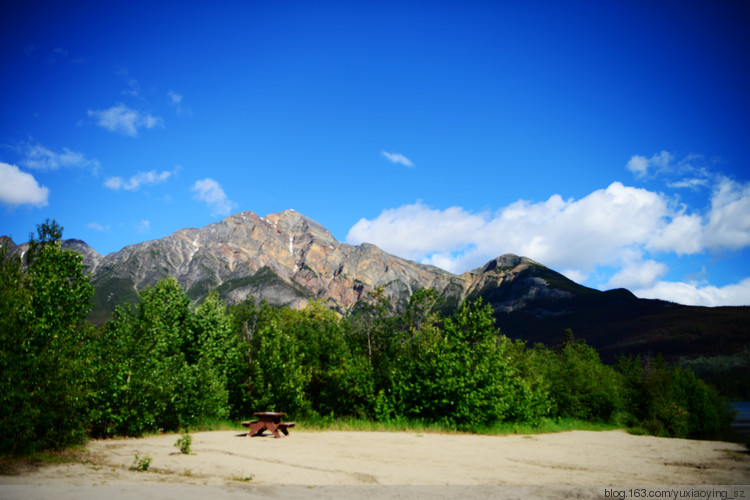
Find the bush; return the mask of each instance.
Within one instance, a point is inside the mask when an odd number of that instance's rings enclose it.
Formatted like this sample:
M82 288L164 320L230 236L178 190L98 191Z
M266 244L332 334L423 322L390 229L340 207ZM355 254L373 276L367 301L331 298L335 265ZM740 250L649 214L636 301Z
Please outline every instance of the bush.
M437 318L423 322L407 334L403 332L392 340L400 348L392 361L393 373L388 392L395 416L434 422L464 429L474 429L509 420L536 421L546 412L542 403L543 395L520 373L517 356L520 345L515 345L495 328L491 307L478 300L464 303L453 316L442 321L443 326L439 329Z
M706 437L713 436L729 428L733 419L733 414L730 403L714 389L697 377L691 370L681 367L667 367L662 358L623 358L618 359L618 368L623 375L628 401L627 407L632 416L634 425L641 425L652 434L670 437Z
M541 390L549 396L550 416L564 418L609 422L613 421L623 409L624 405L621 375L614 369L602 363L597 352L583 341L573 339L572 332L568 331L566 341L553 350L541 345L535 346L527 355L527 371L533 371L542 374Z
M226 418L229 413L227 382L241 356L241 345L230 332L228 319L222 318L223 310L210 300L195 311L190 311L188 299L174 278L167 278L141 293L136 312L129 308L117 307L112 320L101 330L95 349L99 368L93 405L91 429L94 436L123 435L136 436L148 431L171 430L192 425L205 418Z
M310 369L302 364L299 344L288 334L280 329L276 323L274 322L255 331L251 345L250 373L248 397L251 407L265 411L282 411L299 415L306 415L310 409L310 404L306 397L305 390L310 379Z
M151 465L152 459L148 454L142 457L136 453L133 463L130 467L130 470L133 470L143 472L147 471Z
M180 453L185 454L192 454L191 446L192 442L192 437L187 429L182 435L176 442L174 446L179 449Z

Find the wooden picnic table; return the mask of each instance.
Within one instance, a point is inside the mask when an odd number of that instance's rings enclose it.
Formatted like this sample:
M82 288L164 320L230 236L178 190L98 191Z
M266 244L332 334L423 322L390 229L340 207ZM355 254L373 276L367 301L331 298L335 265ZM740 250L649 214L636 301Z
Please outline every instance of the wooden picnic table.
M255 420L242 422L242 425L249 428L247 437L262 435L265 430L271 431L275 438L280 438L279 430L286 436L289 434L288 429L295 426L296 422L282 422L282 417L286 416L286 413L280 412L255 412L252 414L258 418Z

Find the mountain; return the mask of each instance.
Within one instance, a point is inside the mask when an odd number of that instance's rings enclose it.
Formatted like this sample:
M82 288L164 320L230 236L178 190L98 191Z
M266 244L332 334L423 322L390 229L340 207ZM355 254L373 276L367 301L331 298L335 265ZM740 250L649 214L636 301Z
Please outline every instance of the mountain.
M120 251L91 261L92 282L97 289L96 306L106 309L137 296L137 291L152 285L165 276L175 276L191 299L198 301L215 288L228 303L237 303L251 296L275 305L301 307L311 299L324 300L330 307L342 312L353 306L362 295L379 286L384 287L388 296L397 300L404 300L421 286L444 291L455 289L457 294L463 290L460 278L434 267L426 266L390 255L370 244L354 246L338 242L324 227L292 210L261 217L252 212L240 213L200 229L182 229L167 237L126 247Z
M495 258L483 266L460 275L391 255L371 244L351 245L339 242L322 225L294 211L290 210L262 217L252 212L242 212L200 229L182 229L164 238L129 246L103 257L80 240L66 240L63 245L81 253L95 289L93 320L102 323L118 304L137 301L138 292L166 276L175 276L192 300L199 301L215 288L227 303L238 303L251 296L278 306L303 307L309 300L320 300L343 314L367 293L380 286L393 304L403 306L418 288L431 288L441 293L444 311L451 312L462 300L480 297L494 308L500 330L510 337L554 345L562 340L568 327L611 360L618 353L660 352L670 357L741 353L750 342L750 307L711 308L683 306L662 301L639 299L623 288L604 292L582 286L530 259L509 254ZM15 246L9 238L2 240L16 252L25 252L25 245Z
M565 313L567 303L576 296L602 293L579 285L529 259L512 255L501 256L481 267L460 275L455 275L441 269L393 256L370 244L352 245L339 242L320 224L292 210L261 217L252 212L240 213L200 229L182 229L167 237L130 246L100 259L86 251L93 284L97 289L97 305L106 310L125 300L134 300L139 290L152 285L165 276L175 276L191 299L198 301L215 288L228 303L237 303L251 296L278 306L302 307L310 300L322 300L330 307L343 313L350 308L365 294L380 286L393 303L403 305L418 288L430 288L439 292L444 300L443 307L450 311L466 298L482 297L492 304L497 313L509 313L522 310L534 316L547 317Z

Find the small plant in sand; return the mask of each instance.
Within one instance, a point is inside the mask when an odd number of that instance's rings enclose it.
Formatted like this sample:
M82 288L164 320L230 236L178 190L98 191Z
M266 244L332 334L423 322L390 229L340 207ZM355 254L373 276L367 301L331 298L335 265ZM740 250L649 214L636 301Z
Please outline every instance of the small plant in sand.
M192 437L187 429L182 435L176 442L174 446L179 449L182 454L192 454L191 446L192 442Z
M142 471L147 471L149 468L152 461L152 457L147 454L145 456L141 457L136 453L134 461L130 468L131 470Z
M247 482L251 481L254 477L254 474L248 474L250 475L240 476L242 475L237 475L230 477L230 480L234 481L243 482Z

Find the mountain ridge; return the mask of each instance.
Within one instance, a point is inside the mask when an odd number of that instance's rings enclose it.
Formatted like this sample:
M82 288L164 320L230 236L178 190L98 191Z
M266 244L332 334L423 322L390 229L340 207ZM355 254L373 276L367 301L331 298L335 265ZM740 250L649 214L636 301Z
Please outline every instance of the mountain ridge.
M85 266L97 291L98 306L111 310L114 304L135 300L139 291L166 276L175 276L193 300L201 300L211 289L217 289L228 303L237 303L252 295L276 305L302 307L310 300L323 300L332 308L342 312L350 308L367 292L382 286L388 298L402 303L419 288L431 288L440 292L450 308L466 298L482 295L482 290L506 287L531 266L547 269L530 259L510 254L499 256L480 267L461 274L454 274L439 268L394 256L369 243L354 245L340 242L322 225L292 209L262 217L251 211L241 212L201 228L184 228L162 238L129 245L116 252L102 256L81 240L64 240L64 246L83 254ZM499 311L507 312L519 309L540 297L566 296L566 292L548 288L543 279L527 277L492 305Z
M117 252L101 255L81 240L65 240L62 246L80 252L95 288L93 321L103 323L119 303L137 303L139 292L166 276L175 276L192 301L198 302L214 289L230 305L253 297L277 306L300 307L315 299L344 314L369 292L380 287L393 306L402 308L419 288L432 288L441 295L443 312L451 313L462 301L480 298L493 307L500 329L510 337L553 345L563 339L563 330L570 328L610 359L620 353L635 354L661 351L674 356L740 352L750 341L750 308L705 308L675 304L663 301L639 299L625 289L601 291L585 287L529 258L510 254L501 255L459 276L439 268L394 256L371 244L352 245L338 241L324 226L291 209L263 217L253 212L241 212L201 228L182 228L165 237L127 246ZM13 252L24 254L26 244L15 245L10 238L1 237ZM711 343L717 325L723 336L721 343Z

